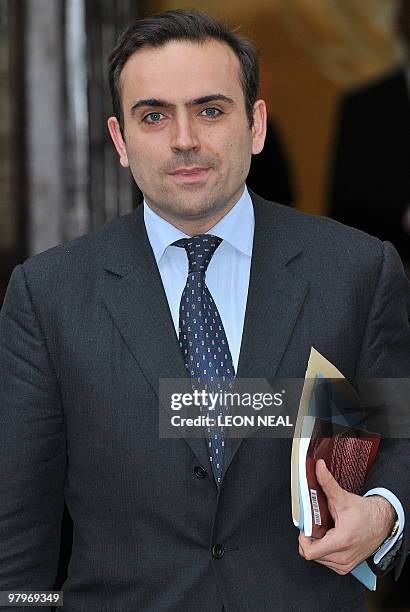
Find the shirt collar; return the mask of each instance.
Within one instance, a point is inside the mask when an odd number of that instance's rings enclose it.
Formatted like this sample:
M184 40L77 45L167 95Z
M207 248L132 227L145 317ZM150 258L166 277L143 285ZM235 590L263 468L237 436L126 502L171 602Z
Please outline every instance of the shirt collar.
M252 201L246 186L238 201L223 218L218 221L207 233L215 235L221 238L243 254L251 257L254 231L254 214ZM144 199L144 221L149 241L153 250L157 264L164 254L165 250L174 242L182 238L189 238L189 236L164 219L150 208Z

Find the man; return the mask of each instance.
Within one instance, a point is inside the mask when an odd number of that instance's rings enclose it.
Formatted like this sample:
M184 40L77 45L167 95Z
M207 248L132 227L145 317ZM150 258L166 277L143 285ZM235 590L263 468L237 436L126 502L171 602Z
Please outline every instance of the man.
M86 237L33 258L15 269L1 315L0 342L1 390L0 589L51 589L56 571L60 523L64 497L73 521L73 550L67 579L64 585L64 611L84 611L299 610L365 610L363 587L348 572L390 538L397 517L400 531L389 540L399 551L392 562L398 576L408 550L404 513L410 505L408 443L386 441L366 486L367 498L341 490L323 464L316 469L336 519L336 527L320 541L312 542L292 528L290 500L290 440L228 440L218 431L205 439L166 439L158 436L158 391L160 378L208 377L205 351L219 357L221 378L303 377L312 344L348 376L408 376L410 341L407 306L408 288L397 253L390 245L326 219L313 218L249 194L244 186L252 155L262 151L266 124L266 104L257 98L258 74L255 54L249 44L206 15L193 11L174 11L134 23L123 34L109 61L114 114L107 122L122 165L129 168L144 195L144 206Z
M410 0L399 0L396 21L396 29L405 51L402 64L386 75L346 94L340 105L332 173L330 181L329 206L331 216L339 221L363 230L394 244L405 263L410 266L410 97Z

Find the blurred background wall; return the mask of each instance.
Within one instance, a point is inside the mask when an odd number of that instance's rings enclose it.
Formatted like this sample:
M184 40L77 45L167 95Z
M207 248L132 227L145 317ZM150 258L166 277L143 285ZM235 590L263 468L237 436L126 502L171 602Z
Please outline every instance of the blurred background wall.
M333 213L328 191L343 93L393 71L403 57L394 22L399 0L253 0L200 1L156 0L0 0L0 302L12 268L26 257L91 230L136 205L140 196L127 171L118 165L104 122L111 112L106 82L106 59L119 33L131 19L160 10L179 7L198 7L224 20L255 41L261 52L261 95L267 101L270 119L270 139L260 159L255 161L251 186L261 194L312 213L326 214ZM277 184L272 193L266 185L266 169L275 174Z
M409 133L409 66L405 41L410 31L409 0L385 0L205 0L189 0L0 0L0 305L13 267L29 256L87 232L136 207L141 195L125 169L120 167L106 128L106 118L112 113L106 78L107 57L120 31L132 20L163 9L198 7L238 28L240 32L252 38L261 52L261 95L267 102L269 114L269 137L263 154L253 161L249 184L260 194L313 214L331 214L343 221L345 210L356 211L363 201L369 201L361 222L353 216L346 217L351 224L367 229L367 221L383 209L379 224L371 231L393 241L406 261L410 236ZM375 610L398 606L410 610L410 600L399 583L393 594L388 577L371 601ZM396 84L397 99L380 85L396 77L400 72L402 81ZM397 183L403 184L395 204L391 191ZM383 232L392 218L393 234ZM401 28L397 28L397 13L401 6ZM371 157L375 151L380 152L376 161ZM352 116L362 117L355 125ZM367 131L360 133L367 120ZM382 606L383 589L387 594Z

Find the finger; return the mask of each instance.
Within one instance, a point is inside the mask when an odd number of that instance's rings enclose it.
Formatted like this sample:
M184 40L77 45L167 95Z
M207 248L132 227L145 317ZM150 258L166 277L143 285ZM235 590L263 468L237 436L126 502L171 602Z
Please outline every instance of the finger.
M339 554L333 555L326 557L318 559L311 559L308 552L304 551L303 545L299 544L299 553L301 557L307 560L312 560L325 566L343 575L349 572L355 565L351 559L346 559ZM302 534L301 542L310 542L309 538L307 538Z
M318 560L316 562L334 571L340 575L346 575L350 572L352 568L348 566L344 566L337 564Z
M354 566L353 562L347 563L342 562L336 557L327 557L323 559L315 559L314 561L331 569L341 575L346 575ZM299 545L299 553L301 557L307 560L311 560L306 558L302 546Z
M316 476L329 502L331 500L334 504L344 496L344 491L339 485L331 473L327 468L324 459L319 459L316 464Z
M299 536L299 548L302 549L303 555L304 556L305 555L305 551L309 550L309 545L314 541L313 538L307 537L301 532Z
M342 567L346 567L352 565L353 560L353 556L345 553L338 553L326 556L319 559L315 559L315 561L323 563L329 563L338 566Z
M306 538L300 540L299 545L299 549L303 557L308 560L325 560L329 562L338 562L334 559L334 555L330 554L322 557L318 557L314 554L314 550L312 550L311 543L308 538L304 537Z
M306 559L313 560L321 559L340 552L344 551L345 547L343 542L340 538L338 531L334 528L329 530L323 538L313 540L301 534L299 537L299 543L303 550L304 555Z
M300 532L299 537L299 544L306 545L310 544L314 541L316 541L313 538L305 536L303 532Z

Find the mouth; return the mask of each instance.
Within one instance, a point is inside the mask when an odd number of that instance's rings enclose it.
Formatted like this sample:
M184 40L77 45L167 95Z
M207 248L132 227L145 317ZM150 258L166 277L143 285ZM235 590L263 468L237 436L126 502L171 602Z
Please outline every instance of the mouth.
M191 183L200 181L206 178L210 168L196 167L189 168L180 168L169 174L173 177L179 181Z

